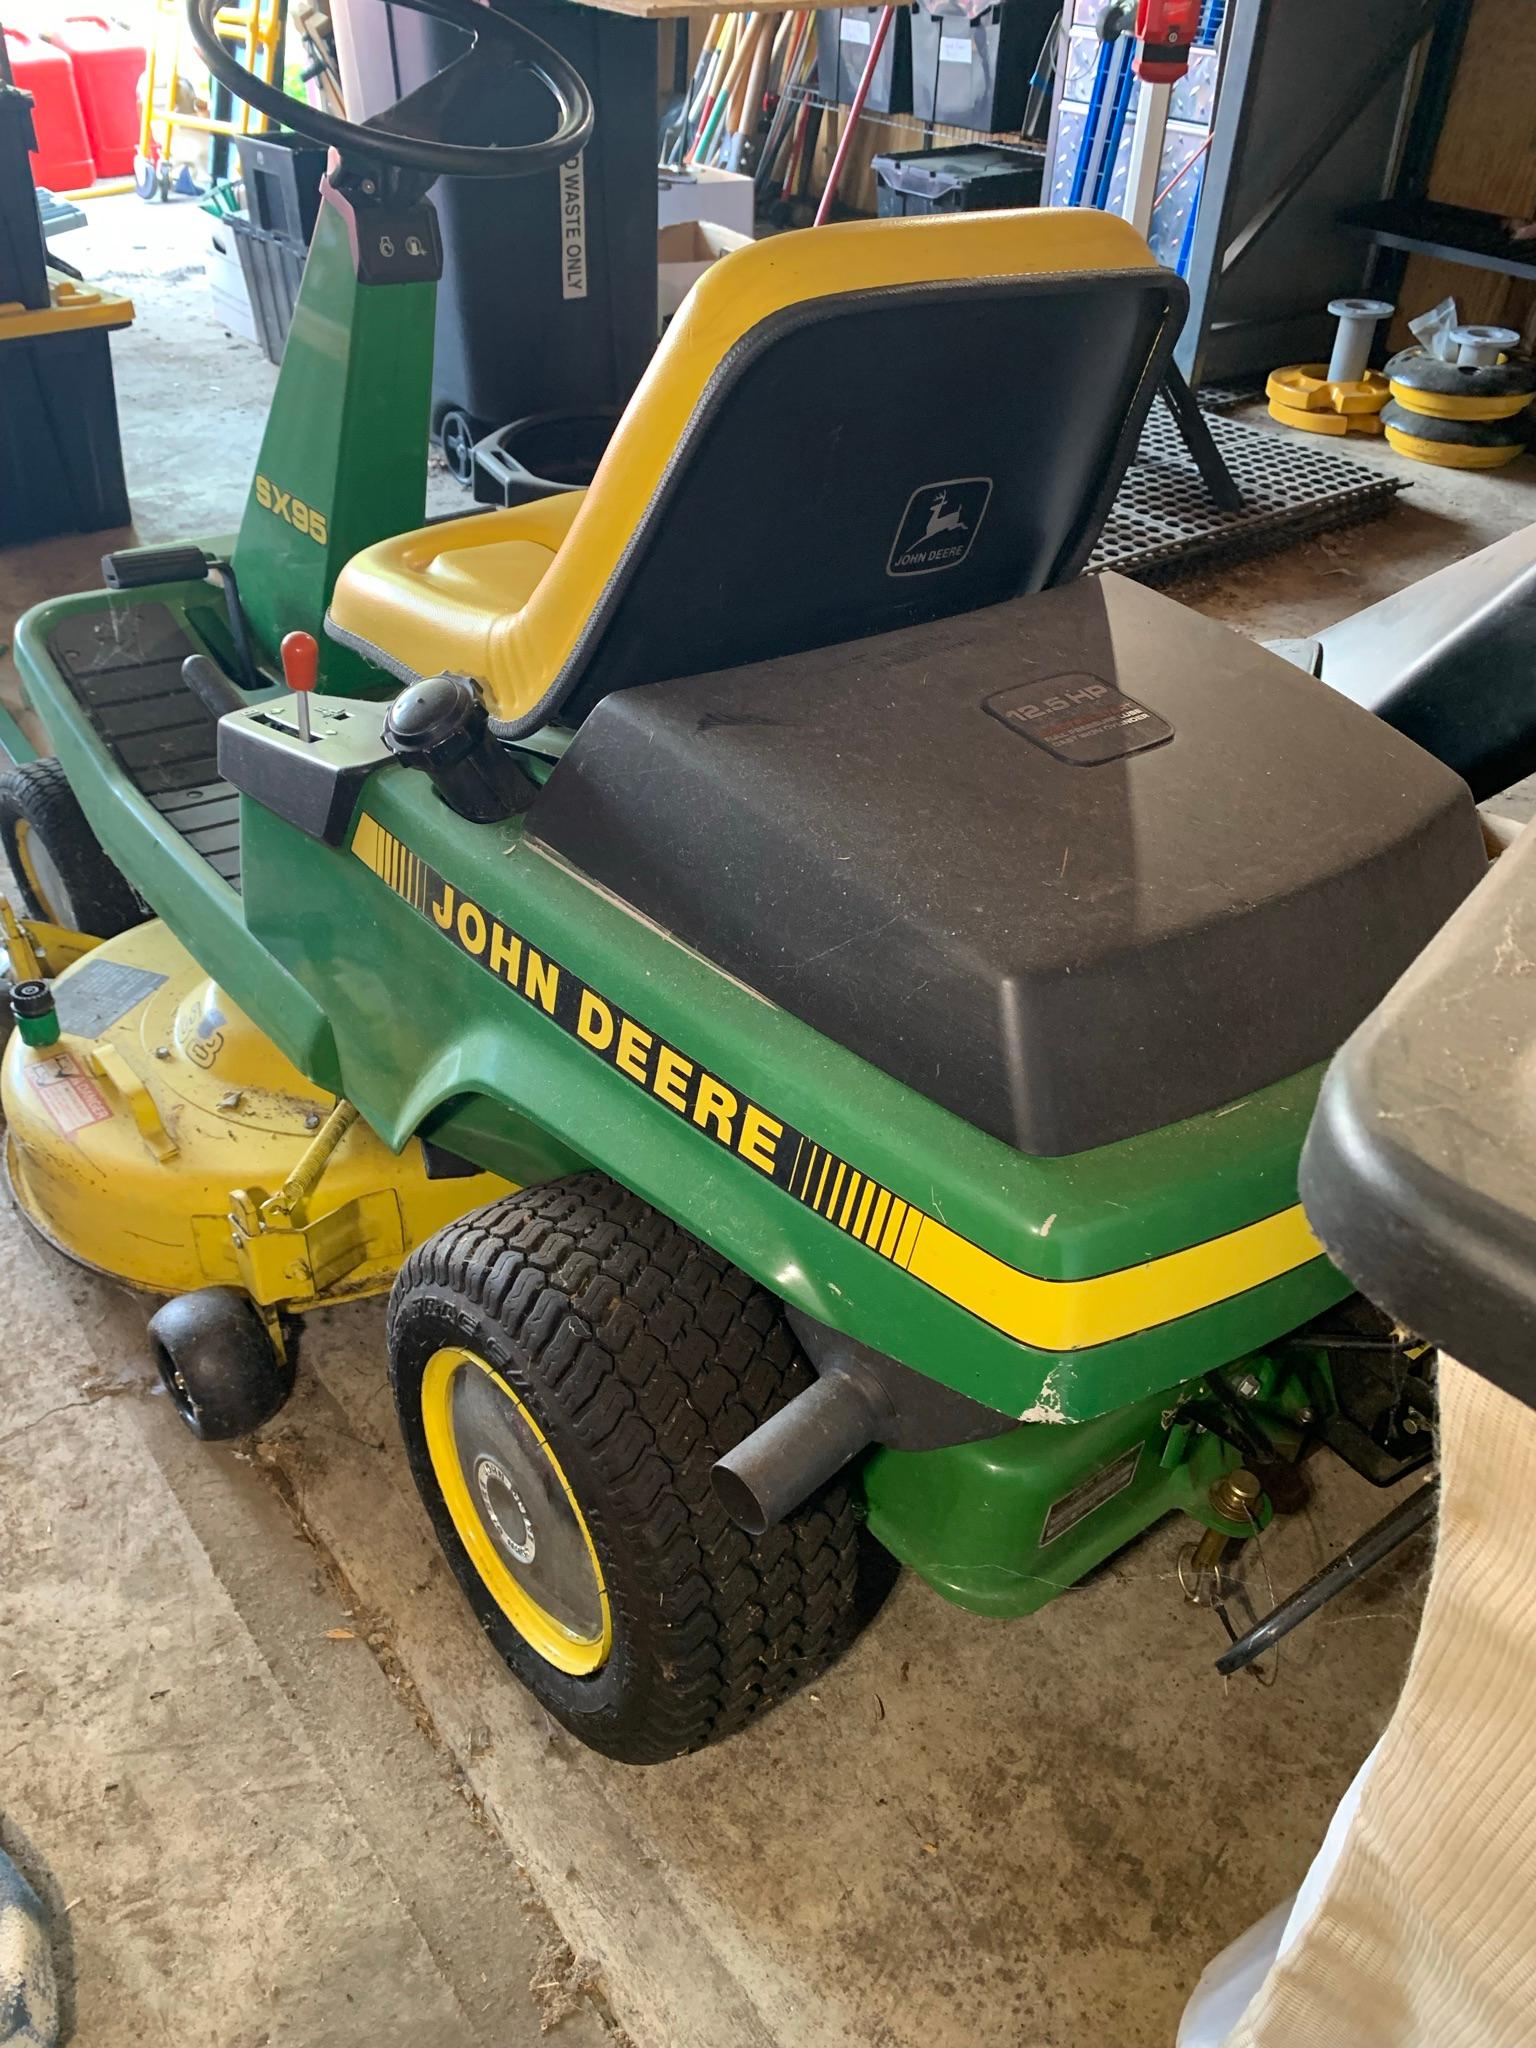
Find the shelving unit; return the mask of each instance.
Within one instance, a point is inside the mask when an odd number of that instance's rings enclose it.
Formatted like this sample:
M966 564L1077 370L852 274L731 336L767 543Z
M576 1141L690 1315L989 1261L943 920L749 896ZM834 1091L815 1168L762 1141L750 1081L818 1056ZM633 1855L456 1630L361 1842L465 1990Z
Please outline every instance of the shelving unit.
M1425 198L1400 197L1345 209L1339 217L1343 225L1363 231L1376 245L1407 253L1427 254L1445 261L1525 279L1536 279L1536 240L1515 241L1498 214L1439 203Z

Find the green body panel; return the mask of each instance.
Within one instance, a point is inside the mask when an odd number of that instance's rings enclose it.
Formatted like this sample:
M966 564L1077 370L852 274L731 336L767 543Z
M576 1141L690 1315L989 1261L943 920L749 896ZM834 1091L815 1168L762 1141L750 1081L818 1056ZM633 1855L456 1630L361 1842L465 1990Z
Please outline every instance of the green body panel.
M463 1150L516 1180L535 1178L540 1162L523 1154L530 1122L569 1157L601 1166L807 1313L990 1405L1020 1417L1044 1404L1067 1420L1099 1415L1225 1363L1294 1327L1349 1291L1324 1259L1165 1326L1066 1356L1018 1344L890 1264L730 1156L508 990L347 853L317 849L270 814L246 807L247 918L277 959L322 1002L341 1049L344 1086L373 1125L395 1145L440 1113L482 1103ZM1032 1160L959 1120L733 981L525 840L520 823L469 827L439 802L424 778L393 767L375 774L363 803L369 814L494 917L700 1064L994 1254L1048 1280L1113 1272L1253 1222L1294 1203L1297 1162L1319 1076L1309 1072L1219 1114L1070 1159Z
M1173 1390L1086 1423L1065 1427L1036 1425L977 1443L918 1453L876 1450L863 1471L870 1530L893 1554L954 1603L985 1616L1012 1617L1033 1613L1168 1512L1200 1509L1214 1479L1239 1462L1237 1454L1208 1432L1193 1439L1187 1454L1165 1470L1160 1453L1169 1433L1163 1418L1182 1390ZM1060 1533L1050 1533L1053 1514L1063 1523Z
M1210 1508L1209 1493L1216 1478L1243 1462L1236 1449L1200 1425L1173 1419L1173 1410L1204 1393L1203 1382L1194 1381L1094 1420L1067 1427L1035 1425L979 1442L914 1453L877 1448L864 1463L862 1474L871 1531L900 1561L953 1603L989 1617L1018 1617L1034 1612L1170 1512L1183 1511L1207 1526L1241 1539L1252 1529L1225 1521ZM1234 1362L1227 1378L1252 1373L1260 1392L1242 1404L1285 1458L1299 1455L1306 1430L1300 1418L1317 1397L1319 1365L1309 1380L1289 1361L1258 1353ZM1267 1505L1256 1518L1261 1528L1268 1520Z
M60 612L97 597L38 608L18 628L18 658L82 803L112 857L229 994L319 1084L342 1089L395 1147L423 1128L480 1163L524 1183L586 1163L604 1168L806 1313L999 1410L1022 1417L1043 1407L1069 1421L1102 1416L1262 1347L1349 1292L1324 1258L1168 1324L1067 1355L1031 1348L999 1332L844 1234L666 1109L490 976L345 850L320 846L259 805L243 805L244 900L166 829L82 725L46 654L45 635ZM391 765L370 778L362 807L459 889L692 1058L993 1254L1045 1279L1079 1279L1128 1267L1247 1225L1294 1203L1297 1161L1321 1073L1312 1070L1212 1115L1071 1158L1031 1159L968 1125L749 991L527 842L520 822L472 826L448 811L423 777Z
M4 706L0 704L0 753L9 764L21 766L37 758L36 750L17 721Z
M327 200L319 214L259 459L234 554L241 596L262 661L275 669L280 638L298 628L315 635L321 651L320 686L340 693L376 695L396 687L357 655L324 637L324 621L335 579L349 558L369 544L421 525L424 509L436 287L428 283L365 286L356 279L345 217ZM317 513L323 538L314 537Z
M288 1058L322 1087L340 1089L339 1069L332 1032L320 1003L276 964L246 927L238 894L172 831L121 771L89 727L47 653L46 638L60 619L83 610L101 610L111 602L103 592L61 599L32 609L17 625L15 655L29 702L43 721L56 752L103 848L165 923L239 1006L252 1014ZM165 585L136 590L133 601L164 601L188 628L215 646L216 636L206 630L207 586Z

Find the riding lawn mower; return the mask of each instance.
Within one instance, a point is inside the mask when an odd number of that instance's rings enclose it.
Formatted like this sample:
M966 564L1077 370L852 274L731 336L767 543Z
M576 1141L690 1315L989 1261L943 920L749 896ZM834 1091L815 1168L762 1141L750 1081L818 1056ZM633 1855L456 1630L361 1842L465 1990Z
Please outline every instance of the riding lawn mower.
M1525 536L1284 656L1122 578L1082 574L1170 358L1186 294L1124 221L1082 209L853 223L766 239L712 266L672 322L588 489L422 524L438 235L427 191L437 176L516 177L570 160L593 121L583 81L523 27L468 0L409 0L473 38L466 55L384 115L356 126L284 97L244 73L217 38L214 0L192 0L193 33L215 78L333 152L299 303L239 536L113 554L102 589L41 604L18 627L16 659L56 754L5 776L0 821L26 915L6 914L17 1024L3 1063L9 1173L23 1211L63 1252L166 1300L150 1326L170 1397L199 1436L248 1433L287 1398L305 1310L389 1288L388 1363L412 1471L450 1563L492 1643L555 1717L612 1757L658 1762L732 1732L826 1666L876 1608L895 1559L977 1615L1026 1616L1174 1509L1234 1543L1263 1528L1301 1458L1323 1444L1384 1485L1429 1456L1433 1360L1329 1264L1297 1203L1297 1162L1326 1061L1487 870L1477 804L1536 763L1536 709L1498 651L1533 559ZM527 65L552 96L550 138L509 145L496 125L507 65Z

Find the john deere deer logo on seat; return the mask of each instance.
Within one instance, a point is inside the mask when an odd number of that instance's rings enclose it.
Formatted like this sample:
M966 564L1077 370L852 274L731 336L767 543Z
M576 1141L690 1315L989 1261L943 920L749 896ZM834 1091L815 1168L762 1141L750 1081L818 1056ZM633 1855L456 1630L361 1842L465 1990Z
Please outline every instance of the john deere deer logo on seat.
M931 573L956 566L966 559L975 541L991 495L991 478L962 478L924 485L912 493L898 528L887 566L887 574L894 576Z

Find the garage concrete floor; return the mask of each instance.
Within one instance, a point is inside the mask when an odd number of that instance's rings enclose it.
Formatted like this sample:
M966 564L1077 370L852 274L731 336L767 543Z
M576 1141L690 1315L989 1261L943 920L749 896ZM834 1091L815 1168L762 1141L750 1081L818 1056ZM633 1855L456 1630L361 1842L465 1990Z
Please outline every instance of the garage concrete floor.
M441 1563L401 1459L384 1376L378 1303L311 1318L299 1395L252 1450L200 1448L182 1433L148 1366L141 1304L42 1247L6 1203L0 1227L0 1836L53 1906L76 2040L85 2048L521 2047L546 2030L572 2048L627 2038L641 2048L1164 2048L1204 1960L1298 1881L1328 1814L1389 1713L1412 1641L1426 1551L1407 1551L1286 1645L1273 1688L1216 1678L1217 1622L1181 1602L1176 1564L1187 1531L1167 1523L1027 1624L989 1625L905 1581L856 1650L818 1686L727 1747L648 1774L599 1761L554 1727L493 1661ZM125 446L141 540L220 532L236 523L273 379L257 352L211 326L199 263L209 224L195 209L147 209L131 198L100 203L64 253L139 300L139 322L115 344ZM1412 491L1387 518L1177 589L1201 609L1260 635L1311 631L1536 516L1536 478L1529 463L1494 478L1415 469ZM1385 1505L1349 1472L1319 1461L1311 1504L1270 1531L1248 1571L1255 1601L1295 1584ZM97 581L98 535L0 554L0 642L26 603Z

